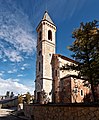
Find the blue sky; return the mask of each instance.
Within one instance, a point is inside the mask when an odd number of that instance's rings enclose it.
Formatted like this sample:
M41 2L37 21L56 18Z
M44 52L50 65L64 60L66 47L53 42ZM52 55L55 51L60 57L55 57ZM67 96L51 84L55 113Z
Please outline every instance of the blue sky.
M99 13L98 15L99 7L99 0L0 0L0 95L5 94L7 90L12 91L16 94L21 93L19 94L24 93L28 91L32 93L33 95L34 85L35 75L36 53L36 43L37 39L36 28L38 24L42 18L45 10L47 9L49 14L57 27L56 40L56 53L62 54L68 57L70 57L71 53L72 52L68 51L66 47L71 44L72 44L73 40L71 36L74 29L79 27L80 22L86 22L94 20L94 19L99 20Z

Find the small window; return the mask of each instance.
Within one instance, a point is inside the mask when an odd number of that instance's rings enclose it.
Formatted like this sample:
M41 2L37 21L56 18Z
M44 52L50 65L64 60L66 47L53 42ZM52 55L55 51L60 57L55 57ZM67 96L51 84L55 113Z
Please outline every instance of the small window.
M81 96L83 96L83 90L81 90Z
M52 42L52 33L50 29L48 32L48 40L51 40Z
M39 72L40 70L40 61L39 63Z
M39 35L39 41L43 40L42 39L42 32L40 30Z
M39 51L39 57L41 55L41 51Z
M75 87L73 90L74 93L77 94L78 94L78 88Z
M55 70L55 76L57 76L57 70Z

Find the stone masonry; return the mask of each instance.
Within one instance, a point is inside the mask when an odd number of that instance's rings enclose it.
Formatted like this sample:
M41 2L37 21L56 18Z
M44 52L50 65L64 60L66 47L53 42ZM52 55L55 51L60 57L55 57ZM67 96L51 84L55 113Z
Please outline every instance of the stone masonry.
M36 72L35 89L35 100L36 102L40 102L41 100L40 95L43 90L47 93L47 97L48 97L51 103L52 99L51 101L52 98L50 93L52 89L52 71L51 62L52 54L55 54L55 48L56 44L55 46L56 38L55 34L56 32L56 27L52 20L51 19L47 11L45 11L43 18L40 22L38 26L37 27L37 34L38 32L37 38L38 36L37 41L37 53L36 68Z
M25 117L26 115L29 119L32 118L32 120L99 120L99 105L89 105L73 104L70 104L66 105L24 105L24 109Z

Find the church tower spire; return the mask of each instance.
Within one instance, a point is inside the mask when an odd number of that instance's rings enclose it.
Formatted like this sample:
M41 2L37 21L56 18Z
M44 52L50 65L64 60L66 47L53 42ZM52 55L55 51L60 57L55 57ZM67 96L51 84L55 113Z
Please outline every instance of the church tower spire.
M37 52L36 69L36 73L35 90L35 98L37 102L40 102L41 100L41 93L43 89L47 94L47 98L48 96L51 102L52 100L52 96L50 95L52 88L52 69L51 64L52 54L55 54L55 50L56 44L55 45L56 37L55 35L56 31L56 27L54 23L49 15L47 11L45 11L45 12L42 19L37 27Z
M46 10L42 19L43 20L45 20L53 24L54 24L48 13L48 11Z

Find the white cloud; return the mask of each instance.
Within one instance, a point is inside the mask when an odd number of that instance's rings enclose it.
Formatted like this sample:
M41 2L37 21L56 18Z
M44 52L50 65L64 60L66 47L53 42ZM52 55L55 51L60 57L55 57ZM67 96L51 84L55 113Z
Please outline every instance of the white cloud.
M0 71L0 76L2 77L5 72L4 71Z
M9 74L13 73L13 71L8 71Z
M24 70L29 68L30 64L23 64L21 68L21 70Z
M8 1L2 2L0 2L0 39L3 41L0 41L0 45L1 51L0 55L4 55L1 53L3 53L8 57L10 61L15 62L19 62L23 60L22 54L20 53L24 52L28 55L30 55L34 53L36 48L36 42L35 35L33 33L33 29L28 17L25 13L23 13L22 9L17 6L13 0L13 2L9 0Z
M28 64L23 64L23 67L28 67L30 65Z
M4 73L0 73L0 76L4 75L2 74Z
M1 78L0 79L0 95L5 95L6 91L12 91L15 95L19 94L23 94L27 92L31 92L29 93L34 94L33 92L34 88L33 86L31 87L32 86L27 86L18 82L20 81L18 79L14 79L14 80L10 78L11 79L7 79L5 80Z
M21 70L25 70L25 67L21 67Z
M17 69L12 69L14 70L9 70L8 73L11 74L17 72Z
M21 70L23 70L28 69L30 65L28 64L23 64L23 67L22 65Z
M22 74L18 74L17 77L22 77L24 75Z
M20 52L14 51L4 51L6 56L8 57L11 62L18 62L23 61L22 55L21 57L19 53Z
M3 62L6 62L7 60L8 59L3 59Z

